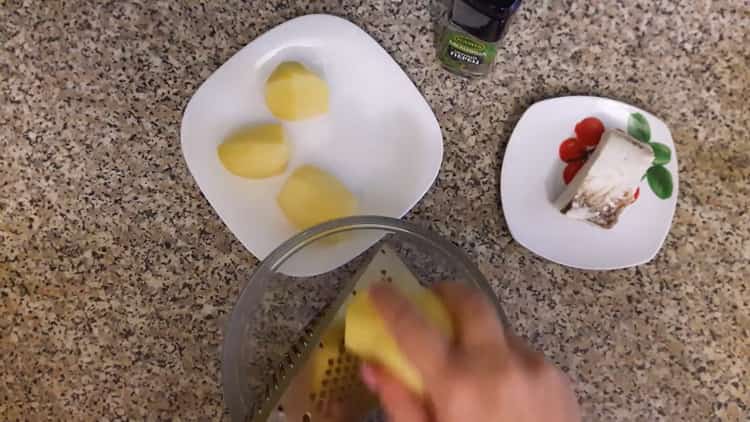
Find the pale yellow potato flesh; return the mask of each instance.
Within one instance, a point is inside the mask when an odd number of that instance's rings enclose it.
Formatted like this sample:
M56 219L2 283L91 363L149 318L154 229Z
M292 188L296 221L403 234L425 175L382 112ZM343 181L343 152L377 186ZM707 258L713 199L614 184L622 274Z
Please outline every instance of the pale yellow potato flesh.
M278 204L291 223L300 230L331 220L353 215L357 209L357 200L347 187L334 176L321 169L311 165L304 165L294 170L283 186L277 197Z
M417 369L402 352L371 300L368 291L357 293L350 302L346 311L345 326L345 345L348 351L366 361L374 362L384 367L410 390L417 395L422 395L424 388L422 377ZM410 292L403 292L428 321L449 338L453 338L454 333L451 316L437 295L429 289L420 288Z
M265 95L267 107L276 118L288 121L296 121L310 118L327 113L329 108L329 91L325 81L298 62L283 62L272 73L266 82Z
M219 158L223 166L231 173L241 177L255 179L268 177L280 174L286 169L290 154L290 148L283 127L278 124L265 124L256 126L246 126L231 133L217 149Z

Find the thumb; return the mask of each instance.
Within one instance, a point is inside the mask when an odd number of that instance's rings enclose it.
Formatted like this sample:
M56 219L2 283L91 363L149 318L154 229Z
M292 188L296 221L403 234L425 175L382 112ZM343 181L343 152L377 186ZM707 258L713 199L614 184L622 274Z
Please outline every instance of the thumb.
M379 398L382 406L388 416L388 422L430 422L430 418L421 399L405 388L401 383L382 368L374 365L365 363L362 367L362 378L364 382Z

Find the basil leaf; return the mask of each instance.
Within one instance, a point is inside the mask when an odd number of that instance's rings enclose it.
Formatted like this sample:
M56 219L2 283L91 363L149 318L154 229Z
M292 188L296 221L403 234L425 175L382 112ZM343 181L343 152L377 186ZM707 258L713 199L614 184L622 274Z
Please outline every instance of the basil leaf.
M653 165L665 165L671 161L671 151L669 147L664 144L656 142L649 143L650 144L654 153L654 158Z
M663 165L654 165L648 169L646 174L648 183L655 195L661 199L666 199L672 196L673 190L673 180L670 172Z
M632 113L629 118L628 122L628 126L627 130L630 135L639 140L643 142L649 142L651 137L651 132L649 124L645 117L640 113Z

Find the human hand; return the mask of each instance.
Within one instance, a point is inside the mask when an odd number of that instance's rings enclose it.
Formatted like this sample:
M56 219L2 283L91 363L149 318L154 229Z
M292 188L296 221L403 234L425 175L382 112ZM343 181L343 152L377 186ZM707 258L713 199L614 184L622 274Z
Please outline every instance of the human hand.
M384 368L370 364L362 365L362 379L378 397L391 422L462 422L469 421L518 422L577 422L581 419L578 403L566 376L539 353L531 350L520 338L505 330L494 308L480 292L458 283L442 283L434 289L453 316L456 337L452 342L428 323L406 298L387 285L376 285L371 291L371 298L404 354L421 373L425 387L424 396L417 396L408 390Z

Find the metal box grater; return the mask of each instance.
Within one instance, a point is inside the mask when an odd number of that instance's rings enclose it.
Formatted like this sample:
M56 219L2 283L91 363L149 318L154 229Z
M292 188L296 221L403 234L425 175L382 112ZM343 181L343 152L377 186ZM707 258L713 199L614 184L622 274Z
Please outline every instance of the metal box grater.
M243 288L226 325L222 351L221 373L224 398L231 420L240 422L293 421L345 421L354 422L378 420L377 403L358 382L358 362L341 348L343 315L349 298L376 280L392 281L407 289L406 283L428 287L443 281L463 283L483 291L489 298L496 299L488 282L466 255L448 241L407 222L383 217L359 216L330 222L301 233L276 249L260 265ZM322 272L314 271L300 275L299 270L325 254L367 248L345 263ZM499 302L495 302L499 316L506 322ZM328 242L335 237L339 243Z

